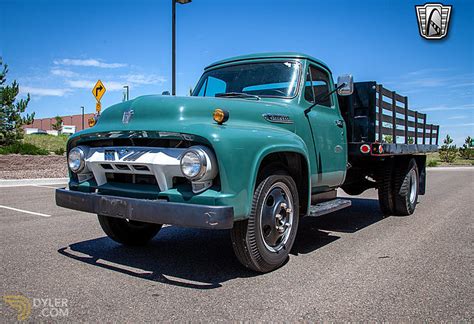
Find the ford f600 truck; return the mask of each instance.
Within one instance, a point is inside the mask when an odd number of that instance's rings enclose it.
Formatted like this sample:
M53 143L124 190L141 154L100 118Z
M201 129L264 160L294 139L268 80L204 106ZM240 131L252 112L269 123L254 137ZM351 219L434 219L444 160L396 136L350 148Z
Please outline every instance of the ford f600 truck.
M100 224L107 235L123 245L144 245L159 232L163 224L210 229L230 229L235 254L243 265L258 272L267 272L277 268L285 262L294 242L300 218L306 216L315 217L351 206L351 200L337 198L336 189L341 188L350 195L357 195L370 188L377 188L381 210L386 215L409 215L414 212L418 197L426 192L425 152L437 150L439 126L426 124L426 115L409 109L407 98L386 89L375 82L353 82L351 76L341 76L335 85L328 65L310 56L293 53L272 53L243 56L224 60L208 65L190 97L158 95L144 96L111 106L104 111L95 126L71 136L67 146L70 180L68 188L56 190L56 201L59 206L97 214Z

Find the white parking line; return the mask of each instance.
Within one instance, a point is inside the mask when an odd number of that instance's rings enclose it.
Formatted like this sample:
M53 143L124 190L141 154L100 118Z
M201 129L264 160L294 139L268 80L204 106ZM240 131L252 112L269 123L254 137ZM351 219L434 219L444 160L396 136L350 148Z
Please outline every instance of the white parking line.
M29 214L45 217L51 217L51 215L44 214L40 213L34 212L29 211L15 208L6 206L0 205L0 208L2 208L15 211L24 213Z
M29 185L35 187L47 188L56 189L60 188L61 187L57 187L42 185Z

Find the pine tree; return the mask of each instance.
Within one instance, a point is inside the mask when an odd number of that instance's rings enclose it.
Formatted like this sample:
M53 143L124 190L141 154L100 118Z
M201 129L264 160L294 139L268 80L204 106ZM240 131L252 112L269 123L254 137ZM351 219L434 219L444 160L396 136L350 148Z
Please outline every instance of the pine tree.
M54 123L51 125L52 129L58 131L58 132L62 130L63 122L63 121L62 117L58 116L56 116L55 119L55 123Z
M472 138L469 136L465 139L465 144L464 142L463 147L459 148L459 152L462 158L469 160L473 155L474 157L474 148L471 147L472 142Z
M458 149L457 151L456 145L453 145L453 139L449 136L451 135L447 134L445 140L444 138L444 143L439 150L439 153L441 161L450 163L454 162L457 156Z
M31 124L34 119L34 113L23 116L30 100L29 93L26 99L15 100L19 92L19 84L15 81L10 85L6 85L6 75L8 72L8 66L4 64L0 56L0 125L0 145L5 145L13 143L23 138L24 133L22 127L24 125Z

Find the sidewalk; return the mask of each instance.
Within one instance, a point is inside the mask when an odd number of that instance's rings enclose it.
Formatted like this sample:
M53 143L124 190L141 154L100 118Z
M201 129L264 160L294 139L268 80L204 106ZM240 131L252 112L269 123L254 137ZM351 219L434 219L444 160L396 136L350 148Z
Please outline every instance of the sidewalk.
M67 185L69 179L67 178L42 178L40 179L8 179L4 180L0 179L0 187L14 187L18 186L39 185L53 185L62 184Z

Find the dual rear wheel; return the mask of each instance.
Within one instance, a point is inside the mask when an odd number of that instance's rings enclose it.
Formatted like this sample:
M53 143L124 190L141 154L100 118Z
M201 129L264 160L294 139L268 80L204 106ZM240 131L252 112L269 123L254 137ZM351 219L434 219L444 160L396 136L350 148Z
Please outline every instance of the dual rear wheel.
M385 216L392 215L405 216L413 214L417 204L419 189L419 170L415 159L397 161L393 164L387 164L379 171L378 186L378 194L380 207Z

